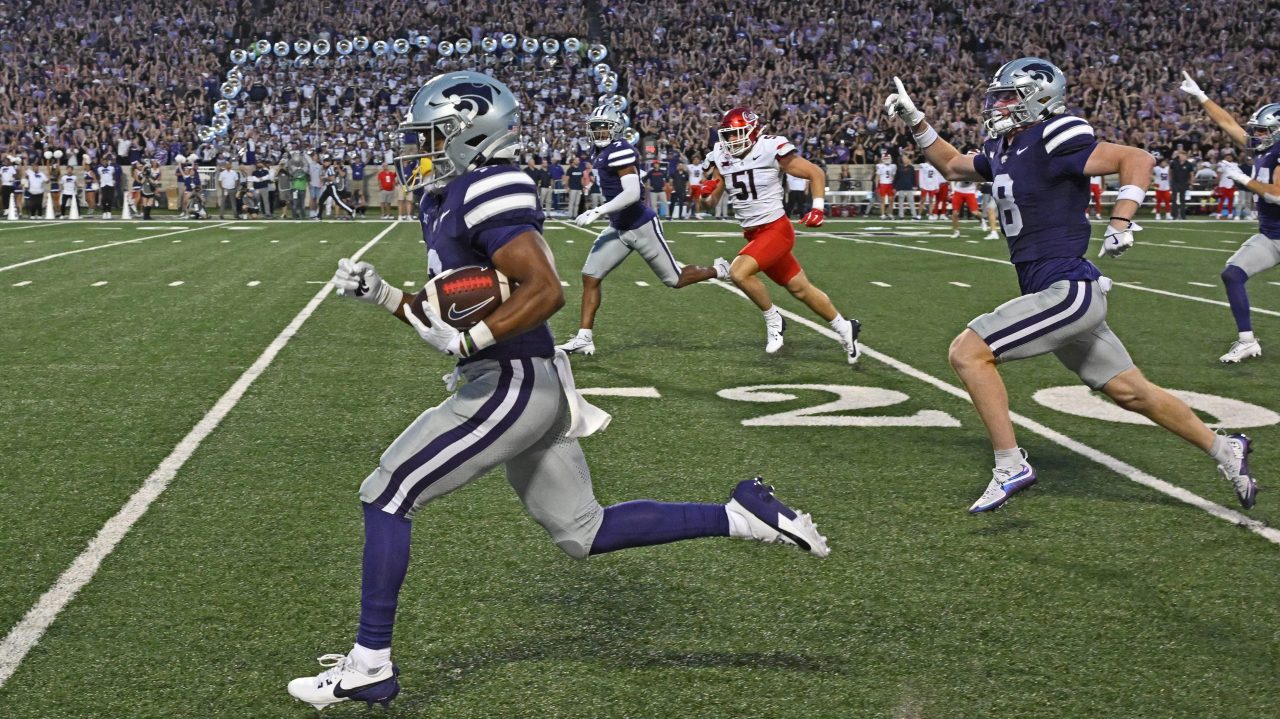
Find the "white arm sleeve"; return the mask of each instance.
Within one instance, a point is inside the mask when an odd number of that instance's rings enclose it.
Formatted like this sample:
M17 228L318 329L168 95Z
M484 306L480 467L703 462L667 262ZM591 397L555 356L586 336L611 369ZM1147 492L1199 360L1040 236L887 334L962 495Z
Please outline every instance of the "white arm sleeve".
M641 194L640 178L637 172L620 176L620 181L623 187L622 192L612 199L596 208L600 215L619 211L628 206L636 203L640 200Z

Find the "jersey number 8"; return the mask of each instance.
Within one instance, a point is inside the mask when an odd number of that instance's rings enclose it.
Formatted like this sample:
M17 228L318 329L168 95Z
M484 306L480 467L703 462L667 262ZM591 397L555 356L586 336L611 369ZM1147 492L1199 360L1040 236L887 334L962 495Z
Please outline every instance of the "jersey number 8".
M1023 228L1023 222L1013 194L1013 182L1009 174L999 174L993 180L992 193L997 204L999 219L1006 236L1018 236Z

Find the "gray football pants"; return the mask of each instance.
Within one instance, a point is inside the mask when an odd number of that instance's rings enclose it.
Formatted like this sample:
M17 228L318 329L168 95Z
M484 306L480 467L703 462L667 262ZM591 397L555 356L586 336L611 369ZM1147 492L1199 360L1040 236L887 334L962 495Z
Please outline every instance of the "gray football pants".
M589 469L578 441L565 436L570 424L568 404L552 358L527 358L514 360L480 360L459 368L467 382L439 405L422 413L383 453L378 467L365 479L360 489L361 500L387 512L410 518L425 505L503 464L509 482L530 516L543 526L562 550L576 559L586 558L603 520L603 509L594 496Z
M623 262L633 251L639 253L664 285L673 287L678 284L681 271L665 240L659 221L655 218L635 229L622 231L611 226L602 231L595 240L583 267L582 274L601 280Z

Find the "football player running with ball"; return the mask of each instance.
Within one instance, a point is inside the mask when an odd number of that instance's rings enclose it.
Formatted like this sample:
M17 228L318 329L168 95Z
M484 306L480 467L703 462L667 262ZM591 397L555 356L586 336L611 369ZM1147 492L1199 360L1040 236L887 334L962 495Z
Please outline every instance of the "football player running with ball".
M1248 468L1249 439L1243 435L1217 436L1182 401L1146 380L1106 321L1109 282L1084 256L1090 239L1090 226L1084 215L1090 200L1089 177L1119 173L1121 187L1105 233L1102 254L1118 257L1133 244L1133 232L1140 228L1131 221L1151 180L1154 158L1140 149L1098 141L1086 120L1065 114L1066 78L1058 68L1041 58L1023 58L1002 65L988 87L982 116L990 137L977 155L963 155L937 135L895 77L897 92L886 98L886 112L906 122L929 162L951 180L992 182L999 217L1023 295L972 321L950 346L949 361L967 388L995 450L995 466L990 483L969 512L994 510L1038 478L1015 438L1006 392L997 364L1052 352L1090 388L1103 391L1123 408L1140 413L1209 454L1245 509L1253 507L1257 488Z
M596 169L605 203L577 216L575 223L583 228L608 214L610 226L600 233L594 242L582 270L583 289L580 329L575 336L557 348L569 353L594 354L594 319L601 303L601 284L604 278L633 252L639 253L664 285L675 289L713 278L726 279L730 264L723 258L717 258L711 267L691 265L682 267L675 259L665 239L658 217L642 200L637 150L621 136L628 123L626 116L612 105L605 104L595 108L587 120L588 129L597 153L590 164Z
M1280 178L1277 174L1277 165L1280 160L1280 103L1266 104L1259 108L1248 121L1246 130L1225 110L1207 97L1192 77L1184 71L1184 79L1179 88L1198 101L1218 127L1224 131L1237 146L1254 151L1253 177L1246 175L1237 168L1227 170L1226 177L1242 188L1260 195L1262 201L1258 203L1259 232L1251 236L1228 260L1221 276L1238 330L1238 338L1219 360L1224 363L1236 363L1262 354L1260 343L1253 333L1250 315L1250 303L1245 286L1250 277L1280 264Z
M340 294L384 308L411 325L432 348L459 361L454 376L467 379L443 403L422 413L391 445L361 487L365 535L360 614L355 647L347 654L329 654L319 658L326 671L289 682L289 694L318 708L349 700L386 704L399 693L398 670L391 660L391 643L398 595L409 564L411 519L428 504L501 465L525 509L563 551L576 560L623 549L701 537L727 536L793 544L819 557L829 552L811 519L788 508L758 478L738 483L726 504L662 503L642 499L602 508L594 496L590 474L578 440L607 425L608 415L586 403L574 388L566 354L556 351L546 322L565 301L551 253L541 234L543 219L533 181L511 161L519 148L518 101L505 85L477 72L457 72L431 78L414 96L407 118L397 130L405 142L398 164L414 168L409 190L424 189L420 217L430 276L474 264L496 268L517 287L484 321L462 333L444 322L428 302L417 316L411 298L381 279L371 264L343 259L332 281Z
M811 283L792 252L797 235L784 210L783 173L809 180L812 194L812 208L801 220L808 227L820 227L824 221L825 174L821 169L799 156L794 145L786 138L763 134L758 115L747 108L738 106L725 114L718 130L720 140L710 154L711 178L703 183L704 207L714 208L725 191L731 194L734 212L743 229L747 243L733 261L729 271L730 278L763 313L766 326L766 353L775 354L784 344L785 320L772 302L768 290L757 275L763 272L829 323L838 336L850 365L855 364L859 356L858 337L861 323L854 319L846 319L836 310L827 294Z

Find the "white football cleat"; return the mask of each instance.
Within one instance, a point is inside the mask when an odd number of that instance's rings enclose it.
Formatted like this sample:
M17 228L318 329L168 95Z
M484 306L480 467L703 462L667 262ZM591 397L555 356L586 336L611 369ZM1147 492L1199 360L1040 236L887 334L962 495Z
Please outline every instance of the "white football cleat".
M993 476L987 488L977 501L969 509L969 513L977 513L996 509L1003 505L1012 495L1034 484L1037 480L1037 476L1033 468L1025 461L1013 468L993 468Z
M576 335L567 341L555 348L570 354L594 355L595 349L593 338L588 338L581 335Z
M778 315L777 322L767 321L766 326L767 337L765 350L767 354L775 354L780 350L784 343L783 335L786 328L786 319Z
M351 700L364 701L371 707L375 702L387 707L401 690L397 679L398 668L389 662L371 675L358 670L346 654L326 654L319 658L319 663L327 669L317 676L296 678L289 682L287 689L290 695L321 710L333 704Z
M841 345L846 353L848 364L852 365L856 364L860 356L860 348L857 342L857 338L860 332L860 322L854 319L846 319L842 326L836 327L835 330L839 336Z
M729 278L730 270L730 262L722 257L717 257L713 262L713 266L716 271L716 278L720 280L724 280Z
M827 557L830 552L826 537L820 534L809 514L797 512L773 496L773 487L763 484L760 476L750 480L744 480L735 486L725 510L744 523L752 538L767 543L779 542L794 545L818 557Z
M957 230L953 231L952 230L951 237L954 238L959 238L961 233Z
M1261 357L1262 353L1260 344L1256 339L1251 341L1244 341L1238 340L1233 343L1227 353L1220 357L1220 363L1238 363L1245 359L1256 357Z
M999 235L996 230L991 230L985 237L986 240L999 240Z
M1248 463L1248 455L1253 451L1251 439L1243 434L1232 434L1225 437L1232 452L1232 459L1227 465L1218 465L1218 471L1232 486L1242 507L1249 510L1256 502L1257 484L1249 470Z

